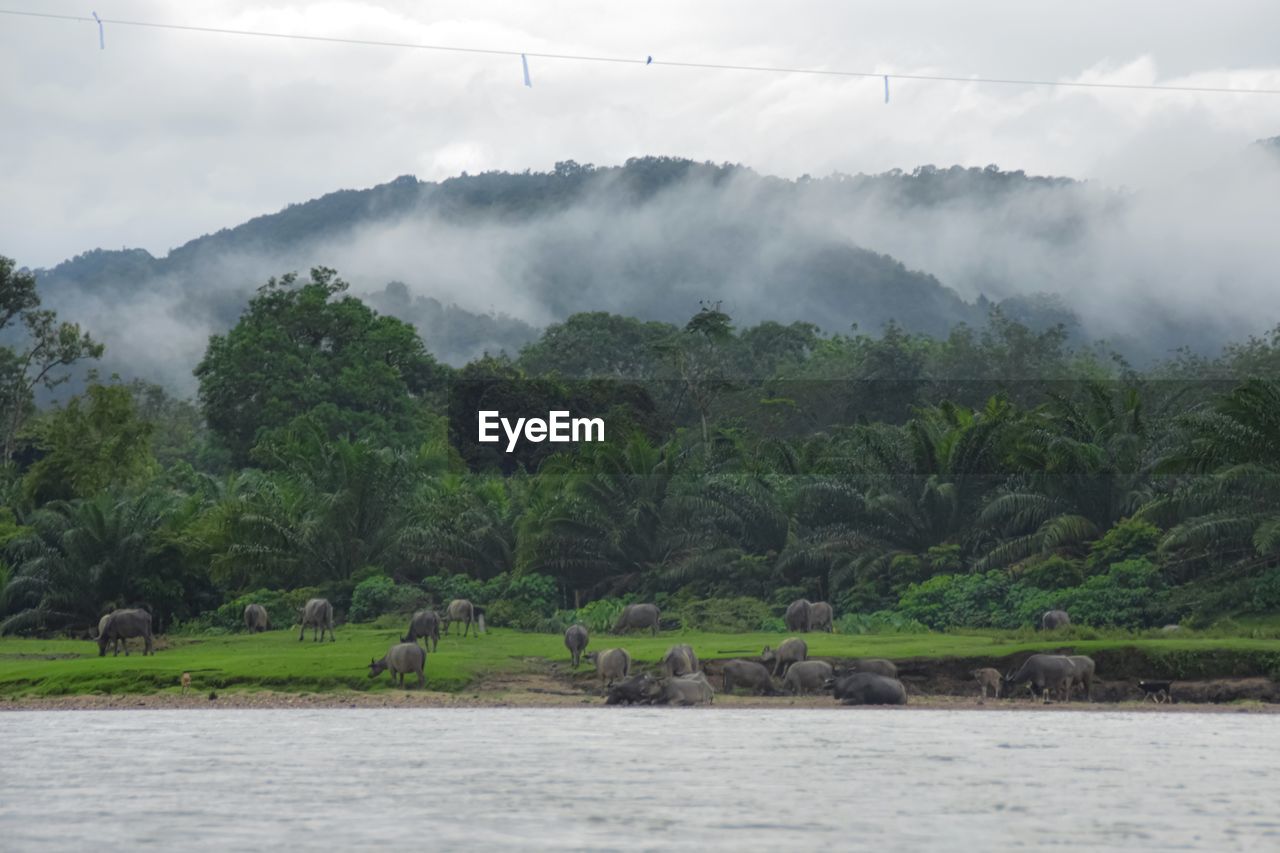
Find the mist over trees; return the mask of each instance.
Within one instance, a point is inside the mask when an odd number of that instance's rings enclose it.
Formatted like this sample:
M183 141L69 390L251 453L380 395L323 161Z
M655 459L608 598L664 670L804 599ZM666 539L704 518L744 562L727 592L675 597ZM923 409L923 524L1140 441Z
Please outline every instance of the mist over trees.
M316 267L306 276L270 277L246 298L233 325L204 339L193 401L145 381L90 375L83 390L64 403L38 407L31 401L0 474L0 631L89 631L106 608L145 603L161 625L234 626L246 595L283 604L315 592L364 617L465 591L485 598L496 624L554 630L566 609L642 596L687 619L716 616L746 628L772 625L781 604L800 595L832 601L841 615L934 627L1028 625L1044 610L1063 606L1082 624L1139 628L1280 609L1280 527L1274 483L1280 481L1280 331L1239 341L1210 356L1184 352L1142 369L1102 347L1084 344L1062 323L1032 327L991 304L983 321L931 334L890 322L876 332L826 333L802 319L742 321L721 301L694 302L675 323L598 311L572 314L512 354L482 355L456 367L441 362L412 325L371 308L332 268ZM569 446L529 442L510 454L475 441L475 415L481 406L527 417L560 407L606 420L605 443ZM16 316L39 308L30 281L6 261L6 300ZM31 339L4 344L0 358L13 365ZM98 346L70 330L82 358Z

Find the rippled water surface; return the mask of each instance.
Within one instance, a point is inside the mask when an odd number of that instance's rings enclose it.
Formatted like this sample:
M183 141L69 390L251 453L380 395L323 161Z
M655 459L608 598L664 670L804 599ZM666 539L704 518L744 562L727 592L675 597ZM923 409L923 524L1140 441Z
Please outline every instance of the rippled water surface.
M1046 847L1057 849L1280 849L1280 718L1240 715L844 710L471 709L343 710L9 712L0 716L0 849L170 848L231 849L629 849L660 848L969 850Z

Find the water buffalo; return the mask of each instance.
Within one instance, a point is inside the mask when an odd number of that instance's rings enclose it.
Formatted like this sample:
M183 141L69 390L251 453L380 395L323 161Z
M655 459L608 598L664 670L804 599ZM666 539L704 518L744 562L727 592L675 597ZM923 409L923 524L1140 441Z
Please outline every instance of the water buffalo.
M1065 699L1069 691L1075 668L1071 660L1063 655L1034 654L1026 660L1016 672L1004 677L1005 684L1014 687L1023 683L1029 683L1033 696L1041 696L1045 704L1049 703L1052 690L1057 689Z
M867 672L856 672L838 679L831 679L828 683L836 700L847 705L904 705L908 703L905 688L901 682L896 679Z
M711 704L714 700L714 691L703 673L699 672L693 674L664 679L661 683L663 694L654 701L658 704L671 704L687 706L701 704Z
M611 705L651 704L663 695L663 689L657 680L647 674L640 674L615 683L609 688L606 704Z
M775 678L785 674L786 670L795 662L802 661L807 658L807 644L799 638L788 638L781 643L776 651L767 646L762 650L761 661L766 664L772 663L772 673Z
M723 682L723 692L730 695L735 687L747 687L754 693L766 695L777 695L778 691L773 684L768 668L758 662L735 659L725 663L722 670Z
M564 643L571 656L572 668L577 669L580 664L582 655L589 643L589 634L587 628L580 624L574 624L565 631Z
M668 677L680 676L699 672L699 661L691 646L687 644L679 644L669 648L662 660L661 665L664 672Z
M981 693L979 704L984 704L989 689L993 691L994 698L999 699L1003 678L997 669L987 667L973 670L971 674L980 685Z
M894 663L886 659L870 658L854 659L845 669L842 675L857 672L867 672L890 678L897 678L898 670Z
M794 663L789 668L783 681L783 689L794 695L802 695L808 692L816 692L822 690L828 680L834 676L833 666L825 661L808 660Z
M243 616L247 631L251 633L258 633L267 631L270 627L269 615L265 608L258 604L254 603L246 606Z
M834 614L831 605L826 602L815 602L810 605L810 631L817 631L833 632L833 622Z
M404 688L406 674L417 674L419 689L423 689L426 683L424 670L427 652L415 642L403 642L391 647L382 659L370 662L369 678L375 678L384 671L389 670L395 683Z
M461 637L466 637L469 629L473 636L478 636L478 624L476 620L476 607L467 599L456 599L451 601L446 609L443 619L443 631L445 635L449 635L451 623L457 622L465 625ZM473 625L477 626L473 630Z
M424 649L429 643L431 652L437 651L440 634L440 618L433 610L420 610L415 612L411 618L407 634L400 639L402 643L416 643L419 637L424 639Z
M1041 622L1041 628L1044 630L1053 630L1070 626L1071 622L1069 616L1066 611L1060 610L1051 610L1046 612L1042 615Z
M650 628L653 636L658 634L660 612L658 607L653 604L631 604L625 606L614 627L614 633L623 633L630 630Z
M1068 691L1068 700L1076 685L1083 685L1086 696L1086 701L1092 702L1092 684L1097 666L1091 657L1080 655L1068 656L1073 666L1072 682Z
M323 640L324 634L327 629L331 643L335 641L333 630L333 609L331 603L325 598L314 598L307 601L301 612L301 621L299 641L304 639L305 630L308 626L313 628L313 640L318 641Z
M107 645L113 645L113 657L119 654L118 641L123 642L126 657L129 653L127 639L134 637L142 637L145 643L143 655L154 654L151 614L142 609L125 609L114 611L106 617L104 621L100 620L100 632L97 640L101 656L105 656Z
M602 686L606 686L614 681L628 676L631 664L631 657L625 649L612 648L597 652L587 653L586 657L595 667Z
M784 620L788 631L807 632L811 630L812 606L807 599L798 599L790 603L785 612Z

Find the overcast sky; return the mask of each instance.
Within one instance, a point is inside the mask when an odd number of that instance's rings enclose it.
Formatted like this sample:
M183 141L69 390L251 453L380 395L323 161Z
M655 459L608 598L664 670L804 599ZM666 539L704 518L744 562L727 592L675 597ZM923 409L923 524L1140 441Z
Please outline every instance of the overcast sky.
M899 81L886 107L879 80L531 60L532 89L523 87L519 59L178 32L108 25L103 52L93 24L0 16L0 252L30 267L48 266L89 248L141 247L160 255L189 239L339 188L362 188L405 174L436 180L464 171L547 169L560 159L611 165L636 155L663 154L741 163L778 175L874 172L926 163L1003 166L1137 187L1227 160L1254 139L1280 134L1280 97L1095 91ZM1075 2L741 2L344 2L310 3L110 0L95 7L106 18L515 50L855 70L1280 89L1280 5L1271 0ZM92 4L60 0L0 0L0 8L85 15Z

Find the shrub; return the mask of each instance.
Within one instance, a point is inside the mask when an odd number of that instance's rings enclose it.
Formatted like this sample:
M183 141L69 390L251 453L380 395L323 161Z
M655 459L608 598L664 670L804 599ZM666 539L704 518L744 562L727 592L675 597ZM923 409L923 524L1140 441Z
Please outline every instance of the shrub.
M836 620L835 628L838 633L855 635L870 634L890 634L923 633L928 632L928 627L920 622L893 611L878 611L870 614L849 613Z
M184 625L182 629L183 633L214 632L219 633L245 630L243 616L245 607L255 602L267 609L272 629L282 629L297 625L299 612L307 600L314 597L323 597L322 591L314 586L287 591L263 589L240 596Z
M740 633L760 631L767 624L772 624L775 617L769 605L758 599L744 596L731 598L709 598L685 602L673 613L663 615L672 616L679 620L683 629L723 633Z
M425 596L421 591L411 585L400 585L384 575L374 575L363 580L356 586L352 596L352 602L349 614L349 620L355 622L367 622L381 615L395 613L408 613L425 603Z
M1104 571L1113 564L1141 558L1150 558L1155 554L1160 538L1159 530L1153 525L1147 522L1133 519L1126 519L1117 523L1092 545L1086 561L1087 568L1093 573Z

